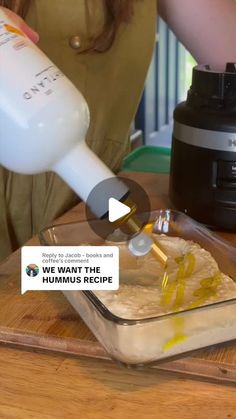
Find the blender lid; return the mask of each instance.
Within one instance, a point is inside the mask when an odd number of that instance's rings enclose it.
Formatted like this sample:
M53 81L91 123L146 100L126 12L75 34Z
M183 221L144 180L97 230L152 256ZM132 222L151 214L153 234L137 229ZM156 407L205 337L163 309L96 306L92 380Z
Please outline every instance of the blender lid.
M218 99L226 101L229 99L232 105L232 99L235 99L235 106L236 104L236 63L228 62L225 67L225 71L221 72L217 71L211 69L210 65L198 65L193 68L192 77L192 84L189 91L190 95L198 96L207 99Z

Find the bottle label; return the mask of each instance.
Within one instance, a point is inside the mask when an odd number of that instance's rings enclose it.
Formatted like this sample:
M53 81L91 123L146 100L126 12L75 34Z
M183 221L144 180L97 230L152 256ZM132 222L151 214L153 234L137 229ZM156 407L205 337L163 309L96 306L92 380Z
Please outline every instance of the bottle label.
M6 18L2 18L0 14L0 107L1 111L5 112L20 123L24 125L42 108L55 99L59 100L56 95L60 94L72 84L44 53L37 48L34 44L20 29L16 27Z

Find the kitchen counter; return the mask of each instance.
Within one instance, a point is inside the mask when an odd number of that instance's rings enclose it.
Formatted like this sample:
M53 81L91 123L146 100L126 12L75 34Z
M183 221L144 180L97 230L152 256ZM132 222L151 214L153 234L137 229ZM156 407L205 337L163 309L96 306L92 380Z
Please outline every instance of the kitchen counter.
M188 419L200 417L207 418L236 418L236 388L232 386L188 379L176 374L168 374L149 368L139 371L123 369L111 361L88 359L68 355L20 349L1 344L0 349L0 418L83 418L133 418ZM167 195L168 176L140 173L125 175L136 180L144 187L150 196L152 208L169 207ZM19 267L19 251L14 253L0 265L0 280L9 276ZM84 208L83 204L79 204L56 222L68 222L81 220L85 218ZM223 236L236 243L236 234L223 234ZM31 240L30 244L39 244L36 237ZM14 310L13 306L8 310Z

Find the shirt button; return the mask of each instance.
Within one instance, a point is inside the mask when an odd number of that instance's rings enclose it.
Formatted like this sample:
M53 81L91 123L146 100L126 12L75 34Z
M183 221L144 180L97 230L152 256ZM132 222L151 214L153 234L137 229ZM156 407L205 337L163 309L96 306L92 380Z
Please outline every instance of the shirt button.
M81 46L81 38L77 35L73 36L71 36L69 40L69 44L72 49L79 49Z

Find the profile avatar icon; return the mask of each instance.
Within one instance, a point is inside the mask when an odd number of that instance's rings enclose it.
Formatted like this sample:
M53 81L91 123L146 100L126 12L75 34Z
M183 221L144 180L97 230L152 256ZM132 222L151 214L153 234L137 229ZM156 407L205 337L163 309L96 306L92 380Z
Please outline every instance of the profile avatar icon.
M31 264L26 267L26 272L29 277L34 277L38 275L39 271L39 267L35 264Z

